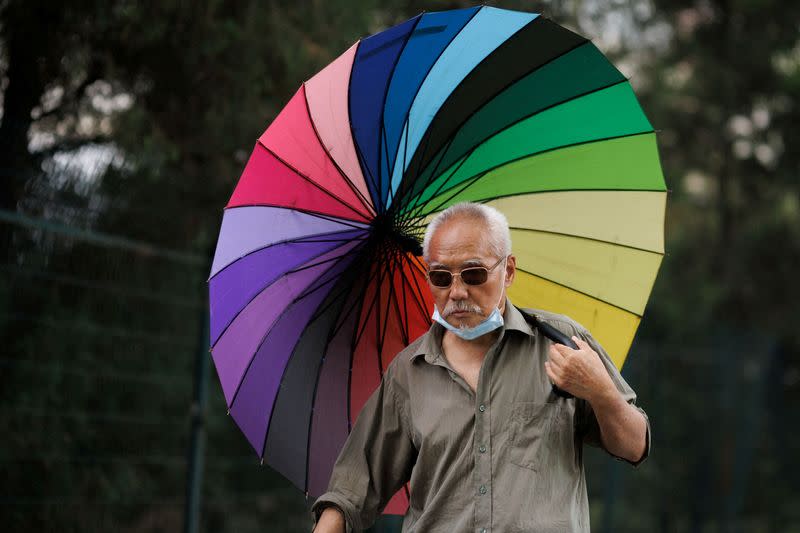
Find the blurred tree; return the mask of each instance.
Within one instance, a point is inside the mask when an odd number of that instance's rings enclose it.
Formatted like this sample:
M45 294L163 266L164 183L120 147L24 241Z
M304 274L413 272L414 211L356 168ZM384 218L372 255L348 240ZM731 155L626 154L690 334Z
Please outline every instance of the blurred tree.
M797 464L785 450L798 450L798 438L764 429L781 427L799 403L797 381L785 377L800 365L799 336L795 326L800 290L793 282L792 266L800 263L800 196L798 134L793 126L800 118L798 80L800 73L800 4L767 0L657 0L644 13L641 30L664 28L663 44L642 48L631 42L624 47L639 59L643 104L657 128L668 181L673 188L668 215L668 253L638 338L653 346L674 346L677 353L661 352L673 366L663 376L663 418L661 442L673 444L656 463L664 474L656 500L663 508L662 531L703 531L784 530L781 524L794 523L782 502L790 495L798 496ZM686 354L686 344L700 348Z

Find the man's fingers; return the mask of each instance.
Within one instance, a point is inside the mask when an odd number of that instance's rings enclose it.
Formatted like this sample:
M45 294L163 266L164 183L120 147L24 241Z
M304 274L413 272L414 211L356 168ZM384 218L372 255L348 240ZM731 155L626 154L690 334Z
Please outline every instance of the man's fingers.
M584 340L577 336L573 336L572 338L578 346L580 351L586 353L588 357L592 357L600 359L599 354Z
M566 358L564 354L559 350L560 345L552 344L549 351L550 361L554 363L558 366L562 365L566 362Z
M555 367L552 362L546 361L545 364L545 369L548 376L552 382L558 384L560 381L560 377L557 372Z
M592 350L589 344L584 340L577 336L573 336L572 339L578 346L580 350Z
M559 343L554 342L551 344L551 348L556 351L565 359L572 355L577 351L570 347Z
M564 379L562 370L557 368L550 362L545 362L545 369L552 384L560 388L564 388Z

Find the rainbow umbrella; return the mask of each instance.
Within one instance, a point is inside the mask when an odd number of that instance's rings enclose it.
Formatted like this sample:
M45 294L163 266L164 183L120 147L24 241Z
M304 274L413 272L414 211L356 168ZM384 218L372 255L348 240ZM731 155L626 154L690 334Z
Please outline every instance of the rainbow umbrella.
M666 193L654 133L627 80L588 40L536 14L481 7L423 14L358 42L302 86L259 139L225 210L210 278L212 354L230 413L260 457L311 496L325 491L334 461L360 410L396 353L429 327L432 304L418 247L427 219L456 201L479 201L497 207L508 216L519 272L509 294L516 305L565 312L589 328L621 367L641 318L663 255L663 224ZM402 490L388 503L387 512L402 513L407 505L407 490Z

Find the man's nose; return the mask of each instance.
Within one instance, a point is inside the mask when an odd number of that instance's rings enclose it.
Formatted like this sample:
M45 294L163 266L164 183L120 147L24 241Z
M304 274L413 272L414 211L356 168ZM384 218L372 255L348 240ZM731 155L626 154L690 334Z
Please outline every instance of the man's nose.
M461 276L454 276L451 284L449 296L451 300L462 300L468 298L468 292L466 286L466 284L462 281Z

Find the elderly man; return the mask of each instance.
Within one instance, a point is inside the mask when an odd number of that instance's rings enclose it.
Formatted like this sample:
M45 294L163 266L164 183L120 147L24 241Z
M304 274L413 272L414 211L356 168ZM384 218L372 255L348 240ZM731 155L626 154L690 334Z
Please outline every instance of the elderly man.
M604 351L584 328L565 316L538 310L529 313L575 340L578 350L550 342L506 297L506 291L516 277L508 224L501 212L482 204L457 204L439 214L427 228L422 251L429 268L428 282L436 305L430 330L397 355L386 371L380 385L363 408L334 467L329 490L313 504L317 533L353 531L369 527L395 492L409 481L411 502L403 523L403 532L589 532L589 512L582 455L583 442L601 447L616 457L638 466L648 455L650 444L649 421L644 411L634 405L637 398ZM553 385L572 395L555 394Z

